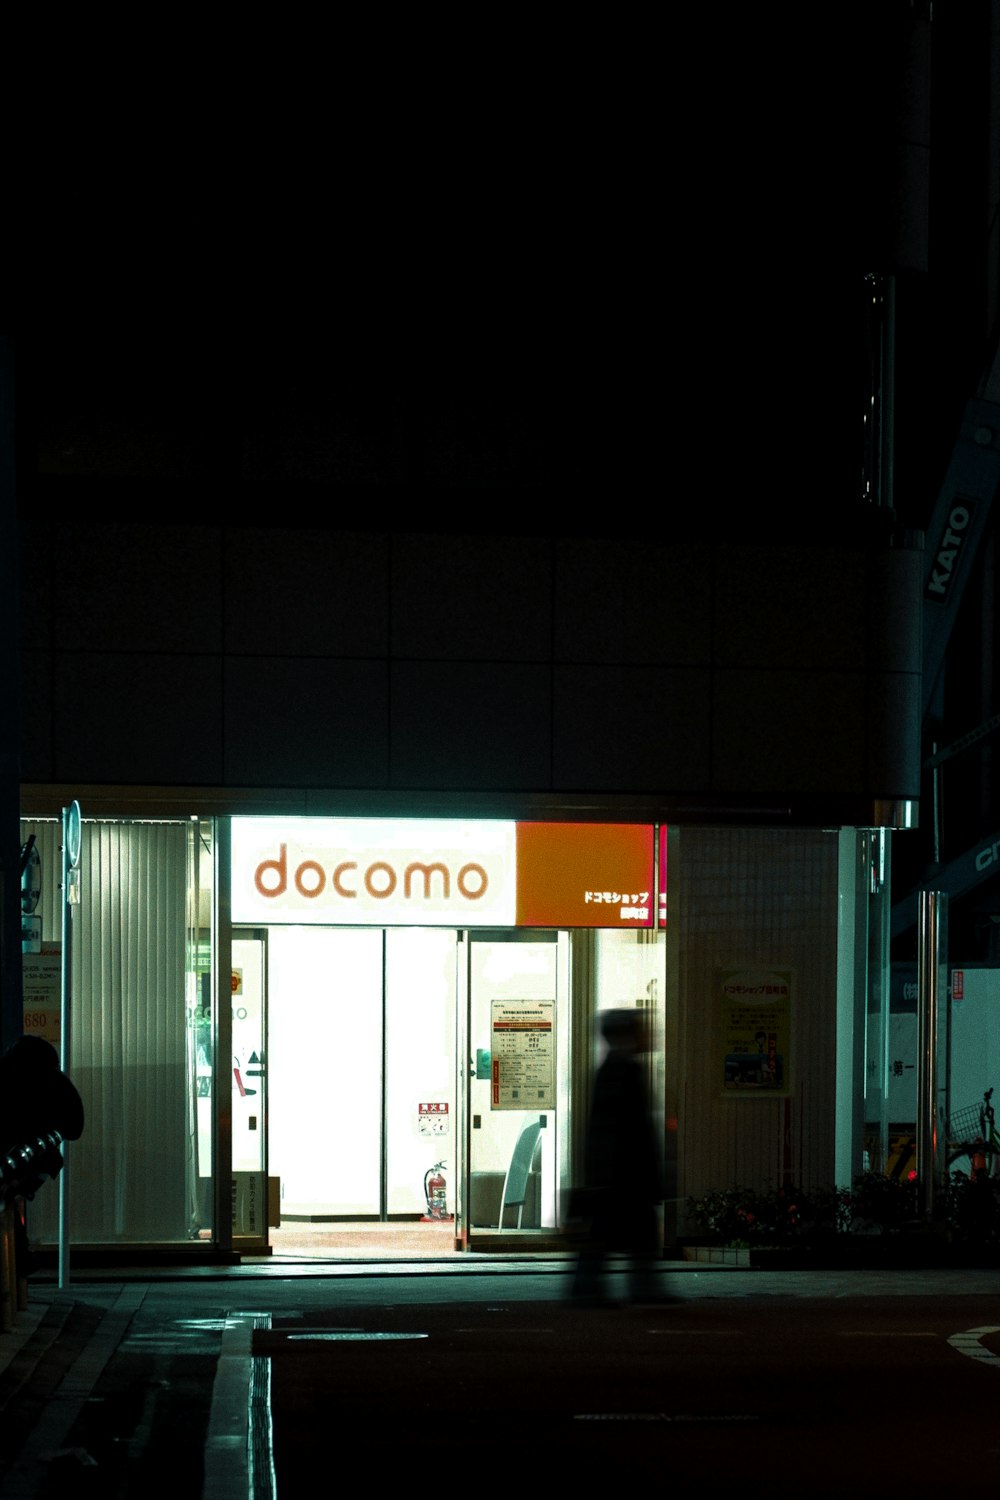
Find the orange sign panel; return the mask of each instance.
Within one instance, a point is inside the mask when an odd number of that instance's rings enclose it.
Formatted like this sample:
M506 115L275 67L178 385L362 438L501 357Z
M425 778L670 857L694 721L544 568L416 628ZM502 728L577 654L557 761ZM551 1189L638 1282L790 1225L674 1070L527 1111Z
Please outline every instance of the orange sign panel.
M518 823L516 835L517 863L517 927L650 928L654 921L654 831L652 825L553 823Z

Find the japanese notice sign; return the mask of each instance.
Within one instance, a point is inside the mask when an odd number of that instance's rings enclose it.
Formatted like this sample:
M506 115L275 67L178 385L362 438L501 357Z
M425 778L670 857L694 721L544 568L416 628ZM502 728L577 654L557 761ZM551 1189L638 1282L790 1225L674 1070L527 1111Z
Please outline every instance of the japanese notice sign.
M430 1135L443 1136L448 1134L449 1114L449 1102L420 1102L418 1106L418 1133L423 1136Z
M58 1049L61 1043L61 944L53 943L44 946L40 952L22 955L23 977L23 1025L24 1033L43 1037Z
M491 1108L495 1110L550 1109L555 1107L555 1069L554 1000L494 1000L491 1007Z
M789 1094L790 1014L793 975L790 969L729 969L718 971L718 986L721 1006L722 1092L728 1094L783 1096Z

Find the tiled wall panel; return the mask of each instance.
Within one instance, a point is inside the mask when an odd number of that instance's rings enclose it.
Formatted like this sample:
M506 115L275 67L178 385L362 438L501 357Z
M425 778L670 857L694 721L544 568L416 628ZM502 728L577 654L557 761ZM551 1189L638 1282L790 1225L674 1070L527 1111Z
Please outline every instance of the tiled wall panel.
M676 853L672 857L671 888L675 898L679 956L678 1037L681 1058L678 1118L679 1180L683 1197L726 1186L778 1187L787 1164L797 1185L832 1186L836 1016L838 839L834 832L690 827L677 831ZM790 1097L725 1096L719 970L741 967L792 970Z

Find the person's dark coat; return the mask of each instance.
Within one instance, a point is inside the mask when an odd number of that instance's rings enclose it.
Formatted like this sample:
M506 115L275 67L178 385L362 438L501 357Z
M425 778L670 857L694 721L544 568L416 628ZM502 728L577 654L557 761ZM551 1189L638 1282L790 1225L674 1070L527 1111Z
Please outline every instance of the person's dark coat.
M648 1251L655 1242L657 1230L656 1205L664 1200L664 1185L662 1158L651 1107L645 1061L640 1051L642 1016L638 1011L606 1012L601 1023L610 1048L596 1073L586 1137L584 1163L585 1203L594 1236L608 1247Z

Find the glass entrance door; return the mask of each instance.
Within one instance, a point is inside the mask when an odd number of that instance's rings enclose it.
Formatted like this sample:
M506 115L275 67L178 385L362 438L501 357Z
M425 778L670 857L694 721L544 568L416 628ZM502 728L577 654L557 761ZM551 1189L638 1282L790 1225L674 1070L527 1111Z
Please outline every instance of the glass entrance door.
M457 934L455 930L291 927L269 928L270 1173L279 1179L281 1221L420 1219L426 1212L433 1181L435 1217L453 1216L456 1161L455 1035Z
M560 1200L568 1179L569 1120L568 1115L571 1033L569 1009L569 944L566 932L524 932L469 933L467 980L468 1091L465 1136L467 1147L463 1197L464 1225L470 1246L513 1235L530 1239L558 1230Z
M278 1179L281 1223L331 1224L351 1220L446 1220L456 1249L500 1234L552 1233L558 1227L560 1195L568 1180L571 1031L569 1013L569 933L552 931L468 933L453 930L290 927L268 928L269 1173Z

